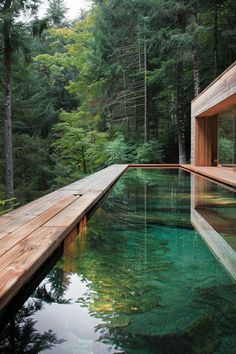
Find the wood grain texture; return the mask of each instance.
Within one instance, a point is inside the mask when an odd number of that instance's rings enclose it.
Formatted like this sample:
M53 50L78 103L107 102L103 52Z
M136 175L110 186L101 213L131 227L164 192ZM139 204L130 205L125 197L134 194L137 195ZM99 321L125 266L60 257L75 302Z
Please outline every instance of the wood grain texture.
M19 242L21 241L36 230L43 225L53 217L73 202L80 197L72 195L63 199L54 206L50 208L46 211L41 214L37 217L26 223L20 228L18 230L11 233L8 233L3 236L2 237L0 233L0 257L11 248Z
M33 219L49 209L66 196L62 193L54 193L53 195L49 194L46 199L44 196L43 199L37 200L31 203L25 205L5 215L9 217L9 221L0 226L0 238L5 236L5 234L10 233L15 231ZM71 192L66 194L71 196ZM0 220L1 222L1 217Z
M196 98L192 102L192 117L203 115L201 114L208 115L212 115L216 114L216 111L219 112L229 109L229 105L230 106L236 102L236 62L235 62L223 73L209 86ZM211 109L216 106L217 106L215 113L207 112Z
M9 302L16 293L51 254L59 245L65 235L65 228L48 228L43 226L15 246L8 252L3 255L0 259L0 309L8 302Z
M107 191L128 167L128 165L113 165L81 180L75 182L11 212L5 215L0 218L0 309L4 307L17 293L25 283L29 281L32 276L60 244L70 232L76 233L77 225L84 216Z
M236 187L236 173L229 168L217 167L204 167L189 165L180 165L180 167L190 172L194 172L214 180L230 186Z
M179 166L179 164L129 164L129 167L132 168L178 168Z
M0 226L3 225L11 220L11 216L9 215L2 215L0 218Z
M217 140L218 132L218 121L217 117L196 117L195 128L196 139L195 146L195 166L213 166L217 165L217 158L218 144Z
M101 195L101 191L96 191L92 192L89 192L82 196L56 215L56 216L52 218L47 222L45 224L46 227L65 227L69 230L67 231L69 232L78 224L81 219L92 206L100 199Z

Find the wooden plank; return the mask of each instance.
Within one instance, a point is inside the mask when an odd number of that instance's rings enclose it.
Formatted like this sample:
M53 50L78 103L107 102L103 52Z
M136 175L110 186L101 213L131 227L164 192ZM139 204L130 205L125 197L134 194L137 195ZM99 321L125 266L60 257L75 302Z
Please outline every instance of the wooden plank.
M219 101L219 103L208 109L199 115L200 117L203 113L205 117L215 116L214 115L223 113L229 110L235 105L236 101L236 93L231 96L227 98L222 101Z
M2 225L10 221L11 220L11 216L9 215L2 215L0 218L0 225Z
M194 172L207 177L221 183L231 186L236 187L236 172L232 171L227 168L219 167L204 167L189 165L185 165L181 164L180 167L187 170L191 172Z
M179 164L129 164L129 168L137 168L135 167L140 168L178 168L179 166Z
M102 177L103 174L106 174L106 170L113 168L114 164L106 169L104 169L84 178L69 185L61 188L55 191L40 198L18 208L8 213L7 214L8 221L12 220L16 221L16 216L19 217L24 216L29 213L32 214L33 211L35 215L39 215L41 211L42 212L48 208L53 205L61 199L63 195L65 196L69 195L73 193L77 194L81 193L80 192L79 188L87 185L92 185L97 179ZM6 215L0 216L0 225L6 222Z
M37 199L20 207L15 209L8 213L6 214L14 217L15 215L19 216L31 211L41 205L51 200L53 201L58 199L56 198L60 198L59 191L60 190L57 190L55 191Z
M95 188L95 184L96 184L98 180L101 180L112 173L114 173L115 177L117 178L128 168L128 164L117 165L115 164L93 174L84 178L84 179L75 182L67 186L62 188L63 191L70 191L68 190L78 191L83 193L87 192L87 191Z
M0 235L3 233L9 233L14 231L21 227L26 223L32 219L34 217L36 217L54 205L63 198L65 194L54 193L53 195L49 194L46 198L40 199L33 202L25 205L4 215L2 218L6 215L9 219L7 223L2 224L1 228L0 229ZM71 191L69 194L67 191L67 195L72 194Z
M114 183L124 172L129 166L128 164L123 164L121 165L113 165L106 168L87 177L80 181L75 182L72 184L63 188L63 190L69 191L71 189L80 191L83 194L89 191L96 190L100 189L101 181L103 181L107 183L106 187L108 187Z
M65 236L65 229L56 227L52 228L44 226L35 231L35 232L12 248L9 252L5 253L0 259L0 271L1 275L0 280L0 309L9 302L17 292L30 278L33 274L53 252L59 245Z
M11 215L10 221L1 226L0 233L0 238L4 237L7 234L13 232L17 230L30 221L36 217L37 217L50 208L58 203L65 196L61 195L54 195L54 197L53 197L48 200L40 201L40 203L38 204L34 204L32 209L30 208L25 208L23 212L22 211L22 210Z
M195 99L192 102L192 117L198 116L204 113L205 116L214 115L219 111L226 110L236 102L236 62L235 62L223 73ZM208 111L214 107L215 107L214 111Z
M22 226L22 227L11 233L3 234L3 237L0 233L0 256L1 256L8 251L14 246L32 233L60 212L69 205L80 197L72 195L63 199L54 206L50 208L39 216L33 219L27 223Z
M195 127L196 131L195 156L195 166L215 166L217 159L217 146L218 122L217 117L197 117Z
M102 191L92 191L94 192L89 192L82 196L77 200L75 201L62 211L52 218L46 223L45 224L46 227L62 227L67 228L68 233L75 227L90 208L100 199L102 195Z
M203 90L201 91L199 95L192 100L192 103L198 100L200 96L201 96L212 86L219 80L228 72L236 65L236 61L235 61L228 67L219 75Z
M212 123L212 129L211 146L211 160L212 158L211 165L213 166L217 166L218 164L218 133L219 127L218 120L218 116L215 116Z
M6 233L10 233L15 231L23 226L23 225L32 220L32 217L36 217L54 205L64 196L74 193L79 195L79 189L81 189L83 193L85 193L90 190L99 189L101 185L99 181L104 178L107 174L109 177L112 172L114 177L111 176L106 182L110 185L104 187L109 187L126 169L129 165L113 165L105 169L72 184L66 187L64 187L50 194L17 209L9 213L0 219L2 225L0 231L0 237L4 237Z
M195 152L195 164L198 165L203 165L204 163L203 157L205 156L205 147L203 139L204 137L204 128L205 124L204 123L204 119L201 117L200 117L196 119L196 123L195 127L196 131L195 130L196 135Z
M97 179L97 181L93 186L88 189L90 191L95 191L99 190L103 191L103 194L112 186L119 177L128 167L128 165L112 165L116 168L111 169L103 178Z
M6 216L0 218L0 225L3 224L0 228L0 237L2 233L7 233L14 232L32 219L32 216L36 217L61 200L62 197L73 194L81 194L85 193L90 190L94 187L96 183L105 176L113 171L114 175L114 179L119 177L126 169L129 165L112 165L112 166L97 172L91 175L47 195L36 200L6 214L9 219L6 223L5 220ZM115 181L111 181L112 184Z

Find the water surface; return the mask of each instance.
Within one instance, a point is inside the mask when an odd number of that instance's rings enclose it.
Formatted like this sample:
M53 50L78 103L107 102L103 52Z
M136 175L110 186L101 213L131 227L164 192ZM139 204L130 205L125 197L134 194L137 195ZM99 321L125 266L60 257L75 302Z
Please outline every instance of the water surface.
M132 354L235 353L236 344L236 285L212 254L190 223L190 177L188 173L174 169L129 169L116 184L109 195L101 203L88 223L84 221L78 236L65 240L64 254L30 297L10 321L1 334L0 353L26 353L81 354L128 353Z

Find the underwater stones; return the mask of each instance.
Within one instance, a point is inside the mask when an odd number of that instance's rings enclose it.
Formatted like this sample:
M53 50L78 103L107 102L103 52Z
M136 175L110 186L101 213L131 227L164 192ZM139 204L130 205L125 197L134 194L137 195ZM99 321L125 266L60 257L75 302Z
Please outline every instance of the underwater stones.
M204 353L209 354L215 351L220 341L212 334L209 335L209 327L213 327L213 319L208 316L200 316L200 317L188 325L184 330L177 332L163 335L155 336L145 336L143 339L149 342L149 346L156 347L155 353L166 354L175 354L184 353L188 354L195 353L203 354Z
M98 303L90 304L90 311L93 312L98 312L102 313L107 312L112 312L113 310L112 304L110 303L104 303L100 302Z
M127 327L130 323L131 321L129 317L122 315L120 316L119 316L113 319L107 324L106 325L108 328L115 329Z
M206 309L211 315L215 319L216 327L222 333L234 334L236 326L236 305L235 301L236 295L236 284L231 284L229 285L215 286L208 288L203 289L199 288L196 295L195 306L200 306Z

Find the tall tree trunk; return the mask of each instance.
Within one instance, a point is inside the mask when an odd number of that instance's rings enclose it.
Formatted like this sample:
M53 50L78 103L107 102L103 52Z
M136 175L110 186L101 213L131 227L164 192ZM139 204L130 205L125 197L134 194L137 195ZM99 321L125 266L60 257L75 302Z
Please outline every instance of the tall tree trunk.
M137 73L141 73L142 71L142 58L141 41L141 36L139 32L138 41L138 60L139 64L138 65ZM139 109L137 108L137 104L139 104L138 100L135 100L135 130L137 133L138 129L138 119L139 115L138 113ZM136 82L134 83L135 90L136 92ZM139 85L137 85L138 88L137 91L139 90ZM136 81L136 78L134 80ZM139 82L139 79L138 80ZM136 93L135 94L136 96Z
M177 67L177 111L178 133L178 141L179 159L179 163L184 164L186 163L186 159L185 136L186 134L185 129L185 106L184 101L185 103L184 86L184 49L181 47L179 51L179 55ZM178 27L181 31L183 34L185 30L185 14L181 12L177 17Z
M197 29L198 23L198 19L197 17L198 13L197 4L194 4L194 15L196 27L194 36L193 47L193 71L194 89L194 97L196 97L199 95L200 91L200 84L199 65L199 55L198 36L198 27Z
M217 1L215 0L214 13L214 77L215 79L218 75L218 12Z
M84 147L82 146L81 150L83 165L84 173L87 174L86 159L85 158Z
M149 125L147 113L147 45L146 38L144 38L144 142L146 143L149 139Z
M6 192L7 198L11 198L14 194L13 179L13 162L12 139L12 99L11 76L11 64L12 56L10 28L10 20L5 18L4 23L3 33L4 39L4 53L3 51L4 63L3 61L5 75L3 84L4 88L4 148L5 170L5 174ZM4 11L9 11L11 4L11 0L6 0Z
M184 99L184 69L183 52L181 48L180 55L180 56L177 68L178 75L177 82L177 110L178 132L178 139L179 159L179 163L184 164L186 163L186 158L185 137L185 120Z

